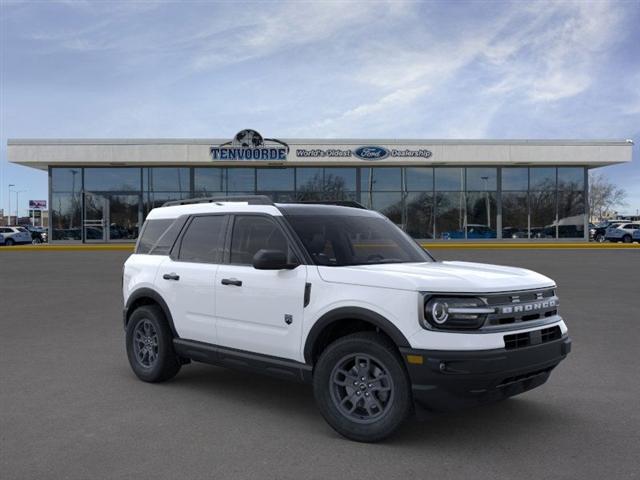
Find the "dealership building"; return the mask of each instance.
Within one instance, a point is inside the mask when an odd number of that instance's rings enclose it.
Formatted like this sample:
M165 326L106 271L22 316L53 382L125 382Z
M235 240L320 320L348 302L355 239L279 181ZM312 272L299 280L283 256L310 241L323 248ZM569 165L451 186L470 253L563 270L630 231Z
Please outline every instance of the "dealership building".
M415 238L423 240L479 240L490 239L552 241L588 239L588 169L631 161L633 143L629 140L432 140L378 139L266 139L253 130L243 130L232 139L13 139L8 142L8 161L49 172L49 237L55 242L133 242L147 213L167 201L210 196L267 195L277 202L306 201L351 201L381 212Z

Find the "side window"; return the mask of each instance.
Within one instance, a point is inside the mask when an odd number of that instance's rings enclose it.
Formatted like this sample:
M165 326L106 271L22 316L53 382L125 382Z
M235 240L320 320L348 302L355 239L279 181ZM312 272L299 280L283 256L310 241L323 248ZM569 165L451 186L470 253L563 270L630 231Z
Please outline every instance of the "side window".
M158 219L156 220L147 220L141 235L136 251L137 254L144 254L148 253L157 241L166 230L173 223L174 219Z
M261 249L281 250L290 256L288 242L281 228L272 220L263 216L236 216L233 228L231 244L230 261L231 264L251 265L256 252Z
M223 215L212 215L210 216L200 216L194 217L187 227L181 241L178 259L185 262L214 263L220 263L222 258L222 253L224 246L224 234L227 216Z

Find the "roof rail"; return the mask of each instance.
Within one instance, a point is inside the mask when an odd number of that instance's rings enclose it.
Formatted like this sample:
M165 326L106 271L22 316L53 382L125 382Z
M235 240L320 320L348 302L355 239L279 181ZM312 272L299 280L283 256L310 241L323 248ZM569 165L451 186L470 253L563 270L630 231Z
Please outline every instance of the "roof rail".
M225 196L201 197L179 200L165 202L162 207L183 205L205 203L218 203L239 202L246 203L250 205L275 205L269 197L262 195L254 195L252 196Z
M287 202L285 203L305 204L332 205L349 207L362 209L366 209L368 208L356 201L348 200L317 200L319 201L313 200L308 201L301 201Z

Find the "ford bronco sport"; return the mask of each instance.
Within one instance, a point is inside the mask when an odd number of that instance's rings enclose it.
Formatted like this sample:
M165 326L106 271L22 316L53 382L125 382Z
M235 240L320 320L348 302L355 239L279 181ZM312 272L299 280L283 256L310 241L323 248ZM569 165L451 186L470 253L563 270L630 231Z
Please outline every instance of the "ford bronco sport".
M251 370L312 384L319 411L338 433L356 441L377 441L389 436L413 412L437 412L499 400L540 386L571 349L566 326L558 312L559 302L553 280L525 269L455 261L437 261L382 214L361 208L318 204L274 204L265 196L196 199L170 202L149 212L134 253L125 262L123 275L124 321L128 359L135 374L146 382L162 382L175 376L183 365L193 361Z

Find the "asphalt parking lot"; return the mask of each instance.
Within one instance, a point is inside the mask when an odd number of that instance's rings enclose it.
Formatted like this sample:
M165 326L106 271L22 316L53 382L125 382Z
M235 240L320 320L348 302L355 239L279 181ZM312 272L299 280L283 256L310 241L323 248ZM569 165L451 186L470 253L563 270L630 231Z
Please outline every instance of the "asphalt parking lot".
M575 479L598 478L622 479L640 478L640 308L640 250L435 250L439 259L459 259L522 266L545 273L558 281L562 313L568 323L573 340L573 352L543 387L501 403L440 417L426 422L411 422L386 443L371 445L350 442L336 435L317 413L310 387L199 364L187 365L173 381L156 385L141 383L131 373L125 356L121 320L120 273L127 252L117 251L0 251L0 477L4 479L87 478L157 479L196 478L289 479L364 478L439 479L554 478Z

